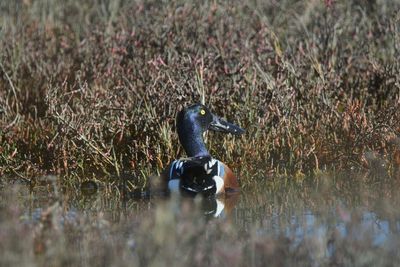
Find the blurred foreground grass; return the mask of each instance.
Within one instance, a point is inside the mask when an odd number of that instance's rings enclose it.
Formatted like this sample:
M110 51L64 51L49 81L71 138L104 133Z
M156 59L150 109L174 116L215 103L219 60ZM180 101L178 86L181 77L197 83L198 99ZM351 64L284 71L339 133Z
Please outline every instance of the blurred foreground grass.
M158 172L174 158L183 155L174 130L175 113L183 106L195 102L205 102L212 110L247 129L246 134L241 139L209 134L208 142L212 155L224 161L243 177L242 184L246 186L254 180L263 179L265 173L303 173L332 167L336 169L369 167L371 156L385 162L390 173L400 161L400 111L400 5L399 1L208 1L149 1L3 0L0 4L0 174L32 181L40 174L56 173L78 178L94 174L119 174L127 172L140 178L134 183L141 184L146 176Z
M204 215L201 200L188 198L152 199L144 201L129 200L123 203L115 194L108 194L104 191L89 196L75 190L63 192L56 184L38 187L31 191L25 186L8 186L0 189L0 266L232 266L340 266L397 266L400 262L400 235L399 212L400 196L398 192L399 180L383 179L368 175L347 173L342 175L321 175L317 178L298 182L288 178L284 184L279 179L275 182L259 183L248 191L244 190L237 204L229 215L211 219Z

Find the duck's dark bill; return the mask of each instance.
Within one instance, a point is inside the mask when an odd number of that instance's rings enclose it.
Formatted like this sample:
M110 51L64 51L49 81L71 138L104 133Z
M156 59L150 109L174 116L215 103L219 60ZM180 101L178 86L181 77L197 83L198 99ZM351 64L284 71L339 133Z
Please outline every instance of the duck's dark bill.
M209 127L211 130L230 133L237 135L243 134L245 132L244 129L243 129L236 125L228 122L222 119L215 115L213 115L213 120L210 125Z

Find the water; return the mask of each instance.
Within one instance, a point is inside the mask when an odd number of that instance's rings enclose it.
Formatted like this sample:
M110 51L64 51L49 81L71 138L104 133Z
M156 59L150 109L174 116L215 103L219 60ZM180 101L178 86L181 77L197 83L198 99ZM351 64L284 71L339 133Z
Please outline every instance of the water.
M52 183L44 186L38 186L32 190L24 186L7 186L3 188L0 240L3 244L3 263L60 264L60 259L66 258L71 265L102 265L106 262L113 265L125 265L127 261L136 265L162 265L167 262L174 265L200 265L206 263L210 265L225 265L252 266L263 266L267 260L271 266L291 265L313 266L337 265L342 266L375 265L395 266L400 263L399 249L400 245L400 197L398 193L400 182L393 178L359 174L325 175L296 182L290 178L264 181L243 189L241 193L227 198L210 199L164 198L156 197L144 200L131 199L123 200L116 194L101 188L97 191L61 190ZM10 240L16 238L27 240L23 245ZM23 258L15 256L22 252Z

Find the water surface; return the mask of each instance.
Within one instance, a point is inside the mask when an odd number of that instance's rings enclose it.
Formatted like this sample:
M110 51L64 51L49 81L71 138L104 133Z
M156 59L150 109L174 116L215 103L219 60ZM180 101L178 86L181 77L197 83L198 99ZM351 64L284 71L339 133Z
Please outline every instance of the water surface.
M55 181L31 188L21 185L7 185L2 188L0 224L1 262L5 264L42 265L79 265L83 266L124 265L128 263L139 266L150 265L205 265L264 266L266 261L272 266L292 265L305 266L381 266L395 266L400 263L400 210L399 181L392 177L366 174L340 174L335 175L321 174L317 178L301 179L288 178L268 179L243 189L241 193L228 198L192 199L177 197L152 197L145 199L123 199L114 191L100 186L98 191L88 192L59 187Z

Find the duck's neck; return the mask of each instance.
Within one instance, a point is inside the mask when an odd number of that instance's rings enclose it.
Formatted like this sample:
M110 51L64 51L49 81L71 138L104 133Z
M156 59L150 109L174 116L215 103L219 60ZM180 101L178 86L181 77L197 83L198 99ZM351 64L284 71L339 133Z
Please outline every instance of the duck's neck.
M203 139L202 132L195 126L191 127L185 127L185 129L178 130L178 133L180 141L188 157L193 157L208 156L210 155L207 149Z

